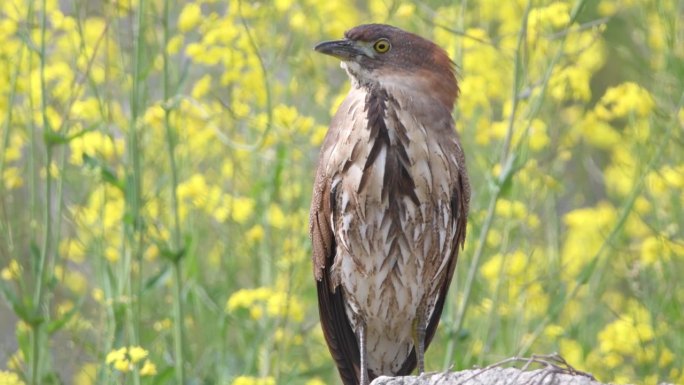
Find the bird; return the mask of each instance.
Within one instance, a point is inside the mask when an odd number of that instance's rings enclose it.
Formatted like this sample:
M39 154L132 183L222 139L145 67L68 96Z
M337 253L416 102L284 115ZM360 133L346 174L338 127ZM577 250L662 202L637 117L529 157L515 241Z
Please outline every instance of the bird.
M431 41L410 32L386 24L363 24L346 31L343 39L322 42L313 47L316 52L338 58L351 81L351 89L333 117L321 146L312 195L309 229L312 246L313 273L316 284L320 321L324 337L344 385L365 385L380 375L408 375L418 366L420 374L424 372L424 354L436 331L459 254L464 245L470 197L470 187L464 155L452 113L459 91L454 64L443 49Z

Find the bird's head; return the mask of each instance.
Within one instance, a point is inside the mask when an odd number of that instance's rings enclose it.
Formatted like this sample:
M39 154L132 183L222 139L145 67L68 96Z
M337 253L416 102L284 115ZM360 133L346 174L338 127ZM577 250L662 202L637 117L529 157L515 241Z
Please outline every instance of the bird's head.
M412 98L418 92L420 97L434 98L443 103L446 108L451 109L458 94L458 88L453 63L444 50L432 42L419 36L389 25L379 24L367 24L355 27L345 33L344 39L319 43L314 49L318 52L336 57L342 60L342 66L347 71L353 82L359 86L373 87L377 85L386 89L391 93L399 92L407 94Z

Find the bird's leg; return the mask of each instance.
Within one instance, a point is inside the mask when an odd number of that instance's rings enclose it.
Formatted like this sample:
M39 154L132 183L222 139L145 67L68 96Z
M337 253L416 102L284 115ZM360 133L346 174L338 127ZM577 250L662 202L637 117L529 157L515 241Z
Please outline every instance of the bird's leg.
M416 353L418 368L418 375L424 373L424 361L425 343L426 327L425 323L424 318L423 306L420 306L418 310L416 318L413 320L412 324L414 348Z
M366 327L364 322L360 322L358 329L358 335L360 355L360 381L359 381L361 385L368 385L369 383L367 363L366 335Z

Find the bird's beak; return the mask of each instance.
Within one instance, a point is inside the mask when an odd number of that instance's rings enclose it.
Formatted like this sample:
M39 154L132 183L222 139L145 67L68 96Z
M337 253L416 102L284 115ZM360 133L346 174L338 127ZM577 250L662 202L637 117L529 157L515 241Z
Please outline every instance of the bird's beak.
M365 55L364 51L360 49L354 41L346 39L341 40L327 41L317 44L314 48L314 50L320 53L336 57L342 60L350 60L359 55Z

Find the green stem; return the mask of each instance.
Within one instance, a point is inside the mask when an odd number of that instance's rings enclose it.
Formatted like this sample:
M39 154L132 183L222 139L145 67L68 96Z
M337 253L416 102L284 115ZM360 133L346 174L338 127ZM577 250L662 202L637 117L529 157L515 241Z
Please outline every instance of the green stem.
M501 188L497 188L489 203L486 216L481 230L476 249L471 262L466 280L465 289L462 301L457 313L456 319L452 328L452 337L448 342L445 356L444 367L449 368L452 364L456 341L461 330L467 309L469 304L476 273L477 273L486 242L487 236L493 222L496 204L500 195Z
M174 222L172 240L173 253L178 258L174 260L175 291L174 306L174 315L175 319L174 326L175 370L176 378L179 385L185 384L183 333L183 306L182 295L183 287L181 267L182 255L181 251L182 245L178 198L177 194L178 180L178 174L175 156L176 134L175 129L171 123L171 105L170 101L171 93L171 84L168 52L166 48L169 41L170 0L164 0L163 29L163 44L162 48L163 64L164 121L171 174L171 208Z
M45 269L49 253L51 233L52 188L50 169L52 158L52 145L47 144L45 160L46 178L46 183L44 199L43 230L42 246L40 252L33 298L33 319L31 324L33 349L30 380L33 385L39 384L42 377L41 370L42 350L41 341L43 310L43 292L45 281ZM51 130L47 116L47 92L45 72L46 58L46 22L47 18L46 5L47 0L42 0L41 30L40 57L40 77L42 124L43 132ZM44 316L47 317L47 312Z
M144 231L141 212L142 169L141 163L142 151L139 143L138 130L139 117L144 106L142 98L143 76L143 58L146 47L144 34L145 28L145 20L146 0L139 0L134 28L133 73L133 78L130 101L131 115L127 137L127 160L131 170L127 176L126 191L127 219L125 223L125 234L130 250L125 253L124 263L121 278L125 280L124 289L134 303L126 307L126 316L130 334L129 339L131 345L140 345L140 322L143 268L142 261L142 249L144 238ZM138 371L134 371L132 375L133 383L139 385L141 381ZM137 280L133 276L134 272L132 268L133 264L137 264Z
M173 265L175 282L174 305L174 316L175 320L174 325L175 354L176 358L175 363L175 368L178 385L184 385L185 381L185 377L183 355L183 326L184 316L182 302L182 276L180 260L176 260Z

